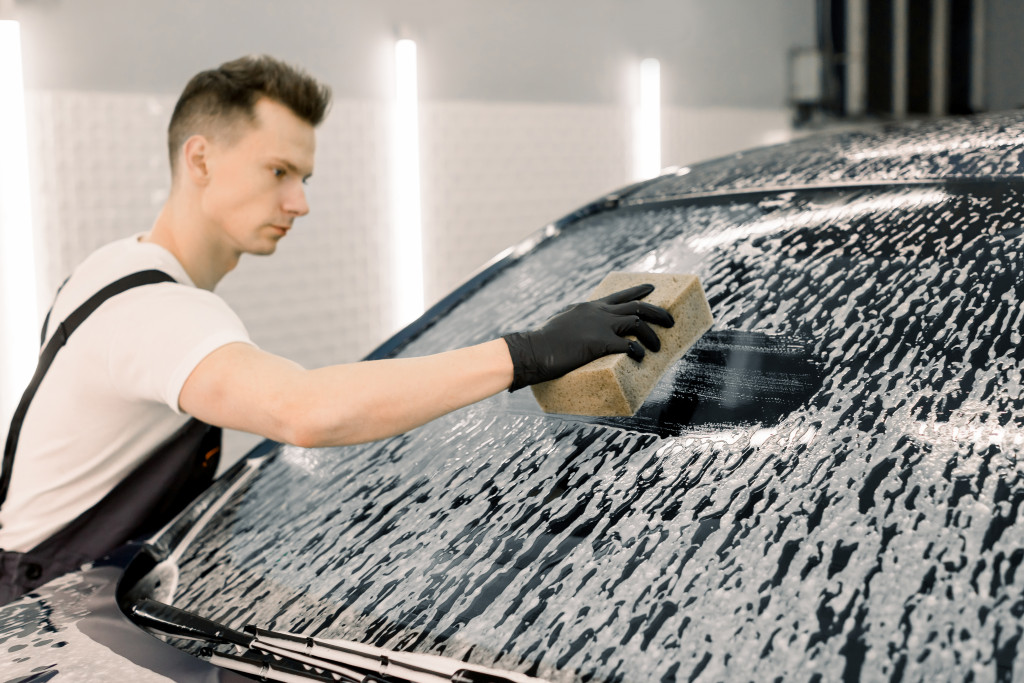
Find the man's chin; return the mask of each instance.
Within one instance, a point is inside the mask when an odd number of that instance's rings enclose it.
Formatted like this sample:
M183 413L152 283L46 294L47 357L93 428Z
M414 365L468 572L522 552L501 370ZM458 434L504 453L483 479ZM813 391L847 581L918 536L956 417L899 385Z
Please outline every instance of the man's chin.
M268 256L275 253L277 246L277 242L275 241L270 243L260 243L247 250L246 253L257 256Z

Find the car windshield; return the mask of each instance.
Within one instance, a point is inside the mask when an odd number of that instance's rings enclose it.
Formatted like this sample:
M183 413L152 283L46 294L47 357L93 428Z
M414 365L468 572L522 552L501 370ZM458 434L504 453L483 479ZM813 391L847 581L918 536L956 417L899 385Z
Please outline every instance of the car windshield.
M762 671L876 678L966 678L974 666L1015 659L1023 600L1010 585L1024 555L1024 532L1014 522L1024 494L1017 457L1024 439L1021 379L1024 280L1021 197L1013 183L964 183L755 193L616 207L575 220L496 273L399 350L399 356L422 355L471 344L535 325L588 293L612 270L697 273L716 317L712 330L667 373L638 417L599 419L543 414L528 390L498 395L394 439L330 450L281 447L182 556L175 605L240 629L244 624L454 657L559 681L757 679Z

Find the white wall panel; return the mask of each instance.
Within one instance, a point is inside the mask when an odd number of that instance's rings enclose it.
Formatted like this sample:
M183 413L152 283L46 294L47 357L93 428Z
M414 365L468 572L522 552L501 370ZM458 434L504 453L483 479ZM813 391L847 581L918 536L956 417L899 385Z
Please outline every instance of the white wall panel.
M424 103L421 107L422 175L425 277L428 306L463 281L500 251L554 220L627 183L631 161L628 155L628 112L621 108L597 105L550 105L455 102L451 103Z
M730 154L757 146L784 142L792 138L792 113L786 109L758 109L723 107L664 107L662 114L663 136L662 140L663 166L682 166Z
M55 290L74 266L95 248L117 238L150 229L170 181L164 136L174 98L119 94L64 92L28 92L26 98L34 226L41 273L40 286L45 311Z

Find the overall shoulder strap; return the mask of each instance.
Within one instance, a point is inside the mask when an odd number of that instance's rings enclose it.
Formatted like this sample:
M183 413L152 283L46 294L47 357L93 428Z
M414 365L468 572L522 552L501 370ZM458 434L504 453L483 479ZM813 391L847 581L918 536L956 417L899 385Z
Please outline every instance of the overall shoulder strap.
M62 290L71 277L69 275L58 288L54 296L54 302L48 310L43 323L40 336L40 348L44 345L47 337L47 333L50 317L57 298Z
M16 449L22 425L29 406L41 382L58 352L79 325L102 304L113 296L138 286L175 281L171 276L161 270L147 270L131 274L120 279L105 287L88 299L59 324L40 355L36 370L32 379L25 391L13 416L5 446L0 477L0 506L5 501L8 492Z

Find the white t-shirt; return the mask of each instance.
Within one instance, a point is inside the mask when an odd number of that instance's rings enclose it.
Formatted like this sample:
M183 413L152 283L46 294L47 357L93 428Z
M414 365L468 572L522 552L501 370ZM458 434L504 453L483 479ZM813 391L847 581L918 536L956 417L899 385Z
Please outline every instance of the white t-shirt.
M57 297L47 328L48 335L75 309L103 287L131 273L151 269L163 270L178 282L142 285L108 299L74 332L56 357L29 407L20 435L7 499L0 510L0 549L18 551L31 549L98 502L154 450L190 418L179 409L178 398L184 382L199 362L215 349L232 342L252 343L240 319L219 296L196 287L175 257L161 246L139 240L140 234L107 245L90 255L74 272Z

